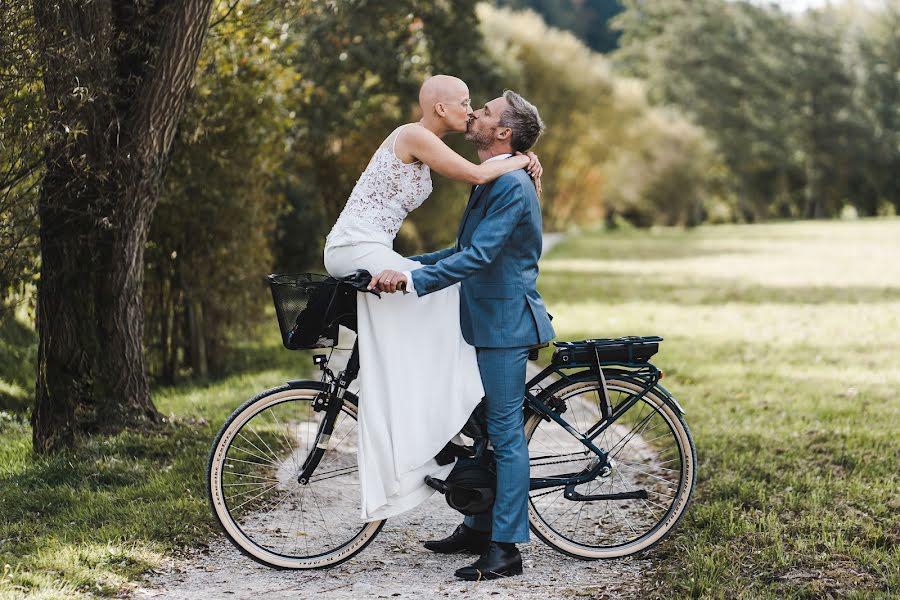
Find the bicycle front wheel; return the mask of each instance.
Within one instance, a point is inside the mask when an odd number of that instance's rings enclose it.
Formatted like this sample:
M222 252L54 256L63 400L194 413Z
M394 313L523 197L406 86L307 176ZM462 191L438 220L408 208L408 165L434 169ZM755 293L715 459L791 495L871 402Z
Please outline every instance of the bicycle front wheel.
M360 486L357 461L357 408L355 395L347 393L330 438L326 440L318 434L325 412L313 412L312 403L326 389L321 382L308 381L299 386L285 386L267 391L244 403L225 422L211 448L207 472L208 494L213 514L227 537L241 552L256 561L279 569L310 569L331 567L350 559L366 547L382 528L384 521L365 522L360 519ZM298 480L306 461L317 445L328 445L324 455L310 477L302 483Z
M619 558L647 550L665 537L685 513L696 479L696 459L693 441L681 414L651 390L622 414L621 409L644 390L641 385L623 378L609 377L607 381L608 401L604 399L601 386L595 375L585 374L557 381L541 394L542 399L556 398L552 404L565 409L561 416L572 428L589 437L607 422L610 414L621 415L592 442L609 454L609 465L592 481L576 486L577 499L566 499L564 485L530 491L529 518L532 531L550 546L570 556L585 559ZM592 470L599 459L565 429L554 421L532 414L526 422L532 478L560 478Z

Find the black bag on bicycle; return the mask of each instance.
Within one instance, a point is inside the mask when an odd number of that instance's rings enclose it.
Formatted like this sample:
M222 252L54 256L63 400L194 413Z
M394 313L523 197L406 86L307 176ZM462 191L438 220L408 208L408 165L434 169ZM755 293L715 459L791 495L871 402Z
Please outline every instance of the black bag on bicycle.
M335 278L327 278L311 295L307 306L296 316L294 325L290 331L288 341L292 349L318 347L323 337L336 343L337 339L336 325L343 325L355 331L357 327L356 318L356 291L341 285Z
M338 327L342 325L356 332L357 327L356 308L356 292L365 290L372 277L367 271L357 271L353 276L339 280L325 275L311 274L283 275L273 274L268 277L284 346L290 350L333 347L337 343Z

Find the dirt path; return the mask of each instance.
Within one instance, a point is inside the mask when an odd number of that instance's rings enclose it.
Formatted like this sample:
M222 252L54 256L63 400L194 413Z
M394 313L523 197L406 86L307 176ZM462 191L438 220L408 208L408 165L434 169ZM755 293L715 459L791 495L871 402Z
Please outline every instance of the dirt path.
M446 536L461 521L460 515L448 507L441 495L436 494L418 508L388 521L381 533L361 554L349 562L329 570L312 572L278 571L259 565L242 555L223 538L216 539L206 551L170 561L160 570L149 575L149 586L137 589L133 597L143 599L163 598L180 600L222 598L279 600L306 598L321 600L346 600L360 598L433 598L467 596L502 600L587 599L625 598L637 597L643 571L649 566L649 561L632 559L596 562L586 562L570 558L550 548L534 537L530 544L522 545L525 572L523 576L500 581L471 583L457 580L452 572L475 559L465 555L443 556L426 551L421 545L422 541ZM537 369L530 364L530 377Z
M234 599L273 600L311 598L318 600L343 600L361 598L398 598L402 599L474 597L503 600L636 598L643 573L650 561L632 559L598 562L586 562L570 558L548 547L535 537L530 544L521 546L525 570L522 576L504 580L471 583L456 579L453 574L456 569L473 561L473 557L463 555L443 556L429 552L420 545L423 540L445 537L460 522L461 516L447 506L442 496L436 494L416 509L389 521L373 542L357 557L345 564L325 571L277 571L257 564L242 555L221 536L213 541L208 549L170 560L160 569L151 573L146 586L135 590L133 597L139 599ZM545 235L544 249L545 253L562 238L561 234Z
M636 597L642 569L648 561L626 560L607 562L584 562L564 556L536 540L522 547L525 570L524 575L505 580L471 583L455 579L453 571L475 559L464 555L442 556L423 550L420 541L447 535L460 520L460 515L448 507L441 496L435 495L415 510L389 521L376 539L358 556L347 563L328 570L311 572L277 571L258 565L241 555L224 538L214 541L208 552L172 561L160 571L150 576L149 586L135 591L134 598L199 599L223 598L279 600L306 598L321 600L341 600L361 598L392 598L411 599L465 596L515 600L570 598L595 599Z

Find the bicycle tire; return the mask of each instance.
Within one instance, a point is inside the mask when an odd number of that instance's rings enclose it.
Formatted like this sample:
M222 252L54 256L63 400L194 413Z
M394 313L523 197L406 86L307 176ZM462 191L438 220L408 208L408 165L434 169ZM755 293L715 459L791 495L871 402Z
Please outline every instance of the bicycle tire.
M207 494L213 516L226 538L244 555L261 564L277 569L321 569L336 566L354 557L368 546L381 530L386 521L362 522L357 514L346 514L342 523L354 527L353 523L359 523L359 532L326 551L305 555L291 555L268 548L246 532L230 508L224 488L226 477L224 470L229 450L243 428L255 417L262 414L269 408L290 402L311 403L316 396L325 390L324 384L317 381L304 381L267 390L245 402L233 412L221 427L211 447L207 463ZM355 422L358 400L352 393L346 392L341 414ZM309 416L321 418L325 412L315 413L310 409L305 409ZM287 485L297 473L292 473L288 476L279 476ZM359 494L355 493L352 499L354 507L358 507ZM267 443L261 438L259 447ZM276 528L279 535L283 532ZM301 500L301 516L303 511Z
M685 513L690 501L696 482L696 451L691 434L679 411L651 388L640 402L655 408L663 421L667 423L674 435L680 457L677 493L661 517L638 536L621 543L592 545L574 540L575 532L569 537L555 528L541 515L535 500L545 493L540 490L529 494L529 520L531 529L541 540L562 553L580 559L589 560L621 558L649 550L665 538L676 526ZM600 385L595 375L585 372L553 383L540 394L540 399L546 400L553 396L567 400ZM525 427L531 455L537 453L532 449L535 433L542 424L547 428L554 428L566 434L575 443L581 445L557 424L536 413L527 416ZM614 394L619 393L634 397L642 392L642 385L616 375L607 377L607 389ZM623 459L618 468L628 476L630 472ZM532 477L547 475L534 473L539 460L532 460ZM614 501L580 502L597 506L602 502L610 503ZM598 524L598 529L602 528L602 517ZM650 473L643 479L657 476ZM546 455L546 450L541 450L541 456Z

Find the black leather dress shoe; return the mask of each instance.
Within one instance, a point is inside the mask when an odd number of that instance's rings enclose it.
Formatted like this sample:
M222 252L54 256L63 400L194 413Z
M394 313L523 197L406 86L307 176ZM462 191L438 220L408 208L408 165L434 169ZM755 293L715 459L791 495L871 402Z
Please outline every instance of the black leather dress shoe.
M513 546L511 550L504 550L497 542L491 542L487 551L473 564L455 571L455 575L463 580L472 581L503 578L522 574L522 561L520 551Z
M482 532L469 528L464 524L460 524L450 536L441 540L431 541L424 542L424 547L434 552L445 554L451 554L464 552L479 555L485 552L488 548L490 544L490 534L486 532Z

